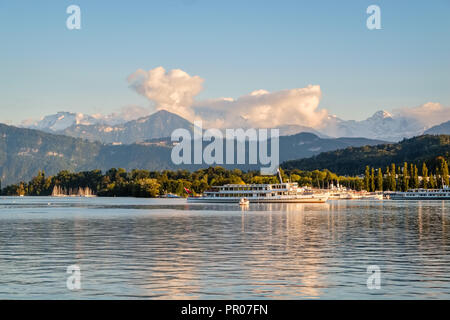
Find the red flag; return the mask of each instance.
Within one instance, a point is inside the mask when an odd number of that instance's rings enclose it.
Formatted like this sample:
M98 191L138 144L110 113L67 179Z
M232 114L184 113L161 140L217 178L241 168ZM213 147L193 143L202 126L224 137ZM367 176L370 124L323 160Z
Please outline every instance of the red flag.
M188 190L185 186L184 189L188 194L192 194L192 193L189 189Z

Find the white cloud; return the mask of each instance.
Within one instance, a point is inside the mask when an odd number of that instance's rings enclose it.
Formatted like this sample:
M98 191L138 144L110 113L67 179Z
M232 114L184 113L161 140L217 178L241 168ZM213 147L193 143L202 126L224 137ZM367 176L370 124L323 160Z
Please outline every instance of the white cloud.
M105 115L98 113L91 116L101 122L104 122L108 124L115 124L129 121L137 119L143 117L147 116L154 112L154 110L148 107L146 108L136 105L127 105L129 106L121 107L120 111L111 113L112 114Z
M167 71L161 66L148 71L139 69L128 77L129 86L154 103L156 110L164 109L177 114L191 121L195 119L203 120L204 127L225 128L249 127L264 128L270 128L288 125L295 125L309 127L325 131L336 125L342 126L349 123L330 114L327 110L318 108L322 94L320 86L316 85L310 85L304 88L298 88L271 92L264 90L257 90L236 99L227 97L216 99L196 101L195 97L202 91L204 80L198 76L192 76L182 70L178 69ZM392 112L394 119L406 118L413 119L414 123L425 128L450 120L450 107L445 107L438 103L429 102L418 107L397 109Z
M203 89L203 79L197 76L191 76L182 70L178 69L171 70L167 72L163 67L158 67L148 71L140 69L135 72L128 77L128 81L130 85L135 91L153 101L157 110L164 109L189 119L193 119L193 111L191 107L194 101L194 97Z
M450 120L450 107L441 105L443 104L433 102L429 102L419 106L411 108L406 107L397 109L393 111L394 116L399 116L407 118L412 118L418 121L426 127L437 125Z
M219 127L248 127L269 128L284 125L298 125L314 127L319 126L328 115L327 111L318 109L321 97L321 91L320 86L315 86L311 85L305 88L302 88L278 91L273 93L263 90L258 90L250 93L235 100L230 98L221 98L221 99L197 102L194 107L196 114L211 126Z
M279 125L292 124L308 126L319 126L329 113L325 110L318 110L321 94L320 87L311 85L305 88L269 92L265 90L257 90L236 99L227 98L199 101L194 100L195 96L201 92L204 80L198 76L191 76L185 72L178 69L167 71L162 67L158 67L148 71L139 69L128 77L129 84L135 91L144 96L154 103L157 110L163 109L177 114L191 120L195 118L203 120L205 126L222 128L227 127L275 127Z

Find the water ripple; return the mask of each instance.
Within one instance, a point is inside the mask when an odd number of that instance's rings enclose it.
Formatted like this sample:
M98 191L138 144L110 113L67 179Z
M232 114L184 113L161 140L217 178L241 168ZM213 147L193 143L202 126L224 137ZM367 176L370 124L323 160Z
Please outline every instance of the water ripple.
M314 299L318 298L339 299L375 299L386 298L409 299L450 299L450 219L448 202L394 202L344 201L318 205L300 204L268 204L252 205L244 211L236 205L186 204L184 199L64 198L0 198L0 298L17 299L106 299L199 299ZM82 291L69 291L66 286L66 267L74 264L81 266ZM366 284L368 275L366 271L368 265L378 265L381 270L381 290L369 290Z

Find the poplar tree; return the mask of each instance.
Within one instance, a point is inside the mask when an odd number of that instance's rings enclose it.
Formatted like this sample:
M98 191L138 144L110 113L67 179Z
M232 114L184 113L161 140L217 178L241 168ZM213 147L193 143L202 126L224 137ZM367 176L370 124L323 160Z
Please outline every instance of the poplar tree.
M437 168L436 166L436 186L439 187L437 188L442 187L443 183L443 178L442 174L443 168L442 160Z
M414 173L415 173L414 169L414 165L411 163L409 166L409 173L408 171L409 181L410 183L408 184L412 187L414 187Z
M370 170L369 166L366 166L365 173L364 182L364 186L366 191L370 191Z
M419 177L418 174L418 170L417 165L414 165L414 174L413 176L414 188L417 189L420 187Z
M444 184L447 186L449 186L449 168L446 160L443 160L443 168L442 173Z
M377 182L377 190L379 191L383 191L383 176L381 168L378 169Z
M390 168L388 165L386 168L386 178L384 180L384 189L392 191L390 190L392 190L391 185L391 177Z
M370 191L373 192L375 191L375 177L374 168L371 169L370 186Z
M431 189L435 189L436 187L436 182L433 174L431 174L430 177L429 182Z
M403 191L407 191L409 188L409 180L408 167L407 162L404 162L403 173L403 180L402 187Z
M396 169L395 164L392 164L391 167L390 185L390 187L392 191L396 191Z
M428 169L425 162L424 161L422 168L422 184L424 189L428 189L429 182L428 179Z

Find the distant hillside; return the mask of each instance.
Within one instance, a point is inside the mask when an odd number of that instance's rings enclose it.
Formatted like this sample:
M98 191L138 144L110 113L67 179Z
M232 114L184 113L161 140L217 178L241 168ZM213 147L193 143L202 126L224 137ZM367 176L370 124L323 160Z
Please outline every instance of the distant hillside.
M300 133L311 133L321 138L330 138L330 137L310 127L298 125L286 125L278 127L280 136L285 136L294 135Z
M359 148L351 147L335 151L325 152L310 158L288 161L282 164L282 167L287 169L296 168L303 170L328 169L333 172L344 175L354 175L363 173L366 165L377 168L384 168L392 163L401 164L405 161L412 163L420 163L424 161L432 168L436 165L433 161L439 156L450 157L450 136L446 135L435 136L429 135L422 136L404 140L400 143L371 146L357 147Z
M23 178L29 178L39 170L44 169L55 173L63 169L76 170L88 166L90 159L86 159L86 155L95 155L99 153L102 147L100 143L91 143L78 139L50 134L35 130L18 128L0 124L0 177L2 181L2 185L13 182Z
M314 134L310 133L300 133L290 136L280 137L280 157L281 161L291 160L301 158L307 158L323 152L346 148L351 146L358 147L368 145L376 145L386 143L385 141L362 138L321 138Z
M368 145L376 145L386 143L385 141L367 139L365 138L320 138L314 134L305 132L289 136L281 136L279 139L279 149L280 161L285 161L302 158L307 158L318 154L322 152L330 151L345 148L350 146L357 147ZM163 145L167 146L171 145L170 138L163 138L161 139L151 139L144 142L141 144L150 145ZM238 166L239 168L244 170L251 169L253 170L259 168L256 166L245 166ZM186 166L187 169L197 170L200 166ZM249 148L247 140L246 147L246 158L248 161L248 152ZM233 168L237 166L222 165L226 168ZM211 142L203 142L203 147L205 147ZM226 145L225 140L222 145Z
M141 143L128 145L105 145L98 142L90 142L84 139L52 134L30 129L19 128L0 124L0 177L3 186L23 180L28 180L43 169L48 174L54 174L62 170L80 171L97 169L106 170L115 167L120 167L128 170L135 169L161 170L166 169L184 169L195 170L209 165L187 165L175 166L171 160L171 152L172 144L168 138L156 139L151 139ZM350 146L372 145L381 143L381 141L357 138L323 139L311 133L301 133L292 136L280 137L280 161L310 157L321 152L333 150ZM257 169L261 166L249 165L224 165L225 168L238 168L244 170ZM204 142L205 147L210 142Z
M441 135L442 134L446 135L450 135L450 121L448 121L436 126L432 127L426 131L425 130L425 134Z
M171 149L167 147L154 145L146 146L141 145L119 146L109 146L96 142L90 142L86 140L59 135L51 134L35 130L19 128L0 124L0 178L3 186L23 180L28 180L42 169L48 174L55 174L61 170L68 170L77 171L97 169L107 170L112 167L121 167L129 169L136 168L144 168L156 170L174 168L169 160Z

